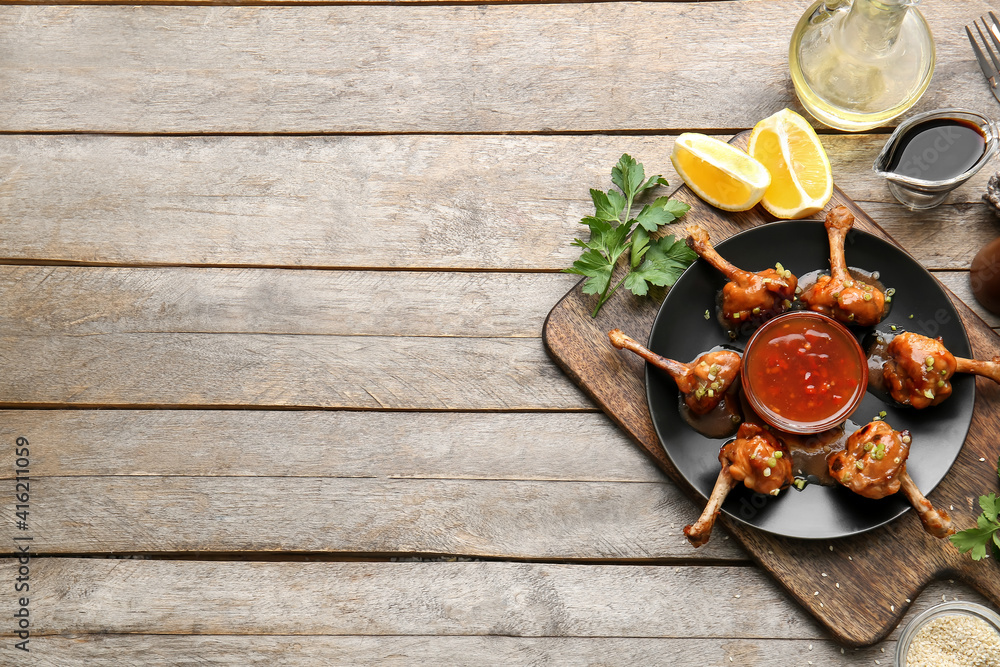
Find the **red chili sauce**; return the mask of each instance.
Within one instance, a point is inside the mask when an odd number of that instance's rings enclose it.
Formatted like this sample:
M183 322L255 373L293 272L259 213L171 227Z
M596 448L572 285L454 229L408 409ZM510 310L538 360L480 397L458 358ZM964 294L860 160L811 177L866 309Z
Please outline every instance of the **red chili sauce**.
M867 383L867 363L860 346L848 330L825 316L806 312L794 312L771 320L751 338L744 356L743 383L749 402L763 419L776 428L793 432L816 432L835 426L848 417L863 397Z

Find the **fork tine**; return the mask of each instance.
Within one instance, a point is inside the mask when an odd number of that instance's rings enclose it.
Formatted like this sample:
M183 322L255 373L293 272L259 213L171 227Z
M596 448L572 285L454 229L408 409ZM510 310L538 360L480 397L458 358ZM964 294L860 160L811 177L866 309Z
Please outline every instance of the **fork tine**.
M1000 52L1000 21L994 13L990 10L989 14L992 21L992 25L987 22L985 17L982 17L982 21L984 26L998 52Z
M983 73L992 85L995 75L995 71L990 68L990 65L968 26L965 27L968 37Z
M995 36L1000 37L1000 20L992 10L988 12L992 20L992 26L990 26L990 30ZM985 25L985 17L983 17L984 23Z
M994 52L990 44L990 42L983 33L978 23L974 23L986 49L995 67L994 71L994 75L1000 71L1000 60ZM990 32L988 26L986 32ZM998 45L998 50L1000 50L1000 45Z

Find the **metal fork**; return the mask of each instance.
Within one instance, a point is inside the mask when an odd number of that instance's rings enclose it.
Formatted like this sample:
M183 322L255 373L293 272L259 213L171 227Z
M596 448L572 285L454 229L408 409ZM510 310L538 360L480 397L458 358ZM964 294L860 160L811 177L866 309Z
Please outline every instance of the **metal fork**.
M974 37L970 27L966 26L967 34L982 71L989 83L991 91L995 98L1000 102L1000 91L997 90L1000 83L1000 59L997 54L1000 53L1000 22L994 12L990 11L989 16L992 21L988 22L985 16L979 18L983 25L982 29L978 22L974 21L974 25L992 61L992 66ZM996 46L996 53L990 45ZM985 27L986 34L982 32Z

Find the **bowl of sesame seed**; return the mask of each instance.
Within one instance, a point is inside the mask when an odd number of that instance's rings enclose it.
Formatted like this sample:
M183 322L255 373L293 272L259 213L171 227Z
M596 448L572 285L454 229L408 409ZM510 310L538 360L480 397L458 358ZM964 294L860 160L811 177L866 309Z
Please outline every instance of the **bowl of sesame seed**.
M1000 667L1000 616L994 610L979 604L961 601L954 601L936 605L915 616L904 628L897 643L895 658L895 667L939 667L946 665L957 667Z

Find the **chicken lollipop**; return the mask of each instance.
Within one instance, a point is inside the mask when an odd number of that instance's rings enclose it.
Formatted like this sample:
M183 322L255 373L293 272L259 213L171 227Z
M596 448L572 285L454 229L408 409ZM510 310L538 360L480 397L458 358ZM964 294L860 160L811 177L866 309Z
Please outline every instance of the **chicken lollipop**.
M741 365L741 358L738 353L728 350L717 350L703 354L690 364L686 364L663 357L653 352L619 330L615 329L608 334L612 344L618 349L627 349L637 354L651 364L664 371L674 380L683 396L687 406L695 415L704 415L717 406L738 377Z
M908 431L897 432L884 421L873 421L849 436L845 449L831 455L828 460L829 472L834 479L854 492L866 498L879 499L896 493L902 488L904 494L916 510L925 530L935 537L942 538L955 533L948 513L942 510L936 510L920 492L906 471L906 462L909 452L911 437Z
M703 512L696 523L684 527L684 534L695 548L708 542L715 521L725 497L741 480L747 488L762 494L776 495L793 482L792 463L788 448L769 431L757 424L747 422L741 425L735 439L727 443L720 449L719 458L722 468Z
M876 287L856 279L850 274L845 260L844 245L847 233L853 227L854 217L846 207L838 206L828 213L824 225L828 233L830 250L830 275L822 276L799 296L800 301L813 311L827 315L844 323L870 327L879 323L885 315L885 295Z
M796 277L780 265L755 273L742 270L734 266L718 254L712 245L708 232L696 225L687 227L687 243L696 253L721 272L729 281L722 289L722 314L728 328L734 328L742 322L762 321L787 310L794 300L797 283Z
M978 361L955 357L945 347L940 337L935 339L911 332L905 332L894 337L886 349L886 359L882 367L882 374L889 394L898 403L920 409L939 404L952 394L950 379L955 371L982 375L1000 383L1000 356L991 361Z

